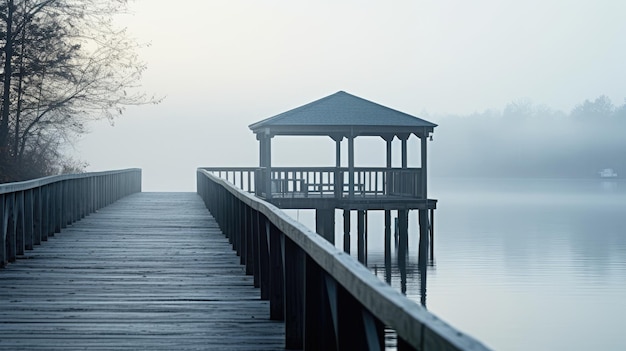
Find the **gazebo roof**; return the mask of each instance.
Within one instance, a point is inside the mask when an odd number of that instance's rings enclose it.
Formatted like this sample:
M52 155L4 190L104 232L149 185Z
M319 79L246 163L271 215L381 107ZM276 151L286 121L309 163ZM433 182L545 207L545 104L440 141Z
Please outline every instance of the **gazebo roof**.
M427 135L438 125L416 117L381 105L350 94L343 91L339 92L277 115L252 124L248 127L256 134L285 135L328 135L333 137L340 136L354 136L365 135L382 136L405 135L414 134L418 136Z

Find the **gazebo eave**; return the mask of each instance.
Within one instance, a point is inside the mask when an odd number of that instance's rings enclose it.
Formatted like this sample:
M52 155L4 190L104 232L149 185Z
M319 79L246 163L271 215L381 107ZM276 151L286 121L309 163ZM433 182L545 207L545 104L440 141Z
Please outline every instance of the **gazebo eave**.
M273 137L278 135L285 136L326 136L335 137L339 136L346 137L371 136L376 136L385 137L391 135L397 136L414 134L418 137L427 136L434 131L435 126L335 126L313 125L301 126L303 125L291 126L274 126L262 128L252 131L259 137L262 135Z

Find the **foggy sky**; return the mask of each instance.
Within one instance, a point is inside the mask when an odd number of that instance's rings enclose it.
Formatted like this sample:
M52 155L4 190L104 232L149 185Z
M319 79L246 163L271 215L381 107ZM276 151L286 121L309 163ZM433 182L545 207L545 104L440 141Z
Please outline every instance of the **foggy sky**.
M138 0L132 7L134 13L119 19L133 36L152 45L139 52L149 66L143 82L145 91L167 97L161 105L131 108L111 127L105 122L92 123L91 131L76 146L75 155L90 164L88 170L99 170L138 167L144 168L144 190L194 191L195 168L199 166L255 166L258 162L258 145L247 125L342 90L413 115L463 114L503 107L512 101L526 99L568 112L581 102L604 94L620 105L626 96L623 85L626 80L626 48L622 43L626 36L625 3L621 1L414 1L317 1L310 3L287 1L190 1ZM311 151L308 141L292 144L276 140L275 156L280 159L299 147ZM332 141L321 139L320 154L329 151L319 162L333 161ZM368 153L360 158L369 163Z

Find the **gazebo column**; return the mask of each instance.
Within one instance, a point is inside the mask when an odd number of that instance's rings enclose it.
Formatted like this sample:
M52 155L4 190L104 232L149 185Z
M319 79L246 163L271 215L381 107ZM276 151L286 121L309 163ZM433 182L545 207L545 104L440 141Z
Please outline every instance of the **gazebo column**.
M427 143L428 133L424 132L420 137L421 141L421 175L422 197L426 200L423 208L419 210L419 224L420 232L419 247L418 260L421 268L425 269L426 263L428 257L429 241L429 218L427 186Z
M389 284L391 281L391 248L392 224L391 210L384 210L384 249L385 271L385 279ZM394 138L394 135L386 135L382 137L386 143L386 167L388 170L386 173L386 187L385 191L388 196L390 194L392 189L390 189L393 176L391 171L389 171L392 167L392 142Z
M350 135L348 138L348 175L349 181L348 183L349 187L348 191L349 197L351 200L354 196L354 141L354 136Z
M335 141L336 147L336 163L333 182L334 184L334 188L335 198L340 199L343 195L343 175L341 171L341 142L343 138L343 135L332 135L331 138Z
M404 260L406 255L408 251L408 217L409 209L398 209L398 230L399 234L398 243L398 256ZM401 168L404 170L408 168L408 164L407 141L410 135L411 134L403 134L397 136L401 141L402 153L401 157L402 161ZM401 182L405 181L405 176L401 176L396 179ZM404 184L396 184L400 189L404 188Z
M263 134L257 134L257 139L258 137L260 145L259 166L262 168L261 171L263 175L262 177L262 182L257 182L257 185L262 187L260 193L265 193L266 199L271 199L271 136L268 131ZM257 194L259 193L257 190Z

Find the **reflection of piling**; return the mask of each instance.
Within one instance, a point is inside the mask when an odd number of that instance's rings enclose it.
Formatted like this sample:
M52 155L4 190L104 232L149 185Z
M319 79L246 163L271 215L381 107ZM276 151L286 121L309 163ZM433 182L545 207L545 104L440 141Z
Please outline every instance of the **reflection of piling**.
M419 237L419 241L418 260L421 265L423 261L425 266L429 256L429 240L430 232L429 225L428 210L419 210L419 230L420 234Z
M384 210L384 251L385 281L390 284L392 279L392 235L395 236L395 244L399 271L401 280L400 284L402 293L406 294L407 286L407 269L409 250L409 209L399 209L397 213L397 218L392 218L392 210ZM427 208L418 210L418 261L418 265L420 284L421 305L426 305L426 273L428 265L434 263L434 250L433 246L434 230L434 209ZM359 262L368 265L368 211L360 209L356 211L357 223L356 227L357 241L357 255ZM335 209L317 209L316 214L316 229L319 234L326 238L329 242L334 243ZM351 248L350 240L352 227L351 222L351 210L343 209L343 251L350 254ZM391 224L395 222L395 227Z
M419 216L420 238L419 244L418 265L420 276L420 302L425 308L426 304L426 290L427 270L427 266L429 258L429 237L431 234L429 223L429 210L419 210Z
M384 250L385 272L385 280L387 283L391 283L391 210L385 210L385 224L384 237L385 243Z
M401 292L406 295L406 279L407 281L406 272L406 263L408 251L408 210L398 210L398 264L400 272L401 278Z
M434 209L430 209L430 219L429 223L430 241L430 258L431 262L434 261Z

